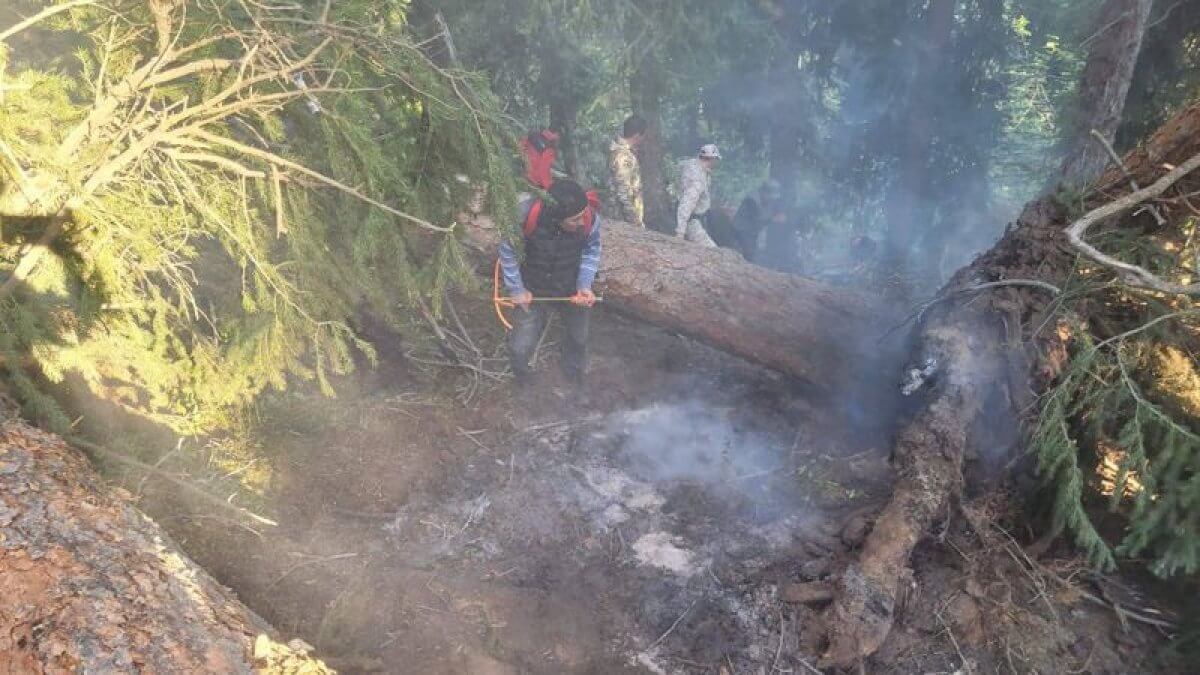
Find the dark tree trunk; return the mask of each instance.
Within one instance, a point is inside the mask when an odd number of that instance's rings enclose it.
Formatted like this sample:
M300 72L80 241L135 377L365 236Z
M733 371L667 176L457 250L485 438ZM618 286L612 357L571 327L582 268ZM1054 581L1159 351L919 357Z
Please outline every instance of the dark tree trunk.
M10 418L0 423L0 673L74 672L200 672L249 673L267 664L255 663L255 637L273 632L270 627L175 546L156 524L106 487L80 453L53 435ZM313 673L329 672L310 660Z
M896 130L902 136L896 176L887 201L887 219L888 233L884 254L885 264L890 271L903 276L907 270L910 247L917 235L928 223L927 205L930 201L930 148L936 136L936 113L940 99L938 93L939 75L945 56L945 46L950 42L957 0L931 0L923 20L921 35L911 46L913 50L913 78L901 123Z
M578 113L578 107L573 101L561 99L551 100L550 107L550 128L554 130L560 134L558 146L564 169L573 180L586 185L587 181L583 174L578 153L576 138L576 124Z
M768 150L769 154L771 178L790 191L797 183L799 176L802 133L802 117L799 111L805 109L809 102L806 97L797 92L794 96L786 99L791 105L776 105L771 118L770 133ZM773 66L771 80L798 91L803 85L799 80L795 62L796 54L789 50L779 58L779 62Z
M1101 174L1110 161L1107 151L1090 133L1095 130L1111 143L1118 129L1151 9L1152 0L1107 0L1100 11L1080 84L1079 103L1061 171L1063 184L1079 186L1089 183Z
M918 334L916 361L934 360L938 370L924 388L922 406L898 436L893 449L897 479L892 498L880 514L856 562L850 565L839 581L837 597L827 616L831 646L824 658L824 665L848 667L876 651L884 642L892 624L898 595L910 572L908 565L914 546L946 511L948 500L962 489L963 456L969 446L988 448L995 438L984 429L995 429L996 421L1016 429L1020 412L1035 406L1034 393L1044 389L1053 370L1045 355L1064 353L1055 331L1032 335L1055 309L1055 297L1042 288L1011 286L974 290L980 283L1001 280L1037 280L1061 287L1072 272L1077 254L1063 232L1070 223L1070 211L1049 195L1029 204L1018 220L991 250L957 273L942 292L943 301L930 310ZM1165 124L1142 147L1126 156L1124 162L1140 185L1147 185L1200 151L1200 104L1195 104ZM1087 196L1085 207L1089 210L1130 190L1121 170L1113 166L1101 177L1098 189Z
M630 76L629 88L633 111L647 120L648 128L645 138L637 151L643 186L644 220L648 227L664 233L674 232L674 222L666 180L666 155L662 129L662 105L663 73L655 55L651 53L645 56Z
M604 305L793 376L813 391L823 394L849 391L860 375L869 374L877 360L885 359L879 338L896 319L872 298L797 276L776 272L748 263L736 253L725 249L711 249L619 222L605 221L599 291L604 297ZM498 243L497 229L481 217L466 232L466 243L477 252L491 273Z

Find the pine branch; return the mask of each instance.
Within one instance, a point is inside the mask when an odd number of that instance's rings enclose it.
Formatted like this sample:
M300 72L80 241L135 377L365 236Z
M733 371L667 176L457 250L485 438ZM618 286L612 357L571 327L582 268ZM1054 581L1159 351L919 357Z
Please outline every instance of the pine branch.
M194 137L217 145L221 145L242 154L260 159L281 168L293 170L341 191L384 211L435 232L447 233L454 231L455 225L443 227L399 210L376 200L349 186L321 173L267 151L262 150L198 129L191 132Z

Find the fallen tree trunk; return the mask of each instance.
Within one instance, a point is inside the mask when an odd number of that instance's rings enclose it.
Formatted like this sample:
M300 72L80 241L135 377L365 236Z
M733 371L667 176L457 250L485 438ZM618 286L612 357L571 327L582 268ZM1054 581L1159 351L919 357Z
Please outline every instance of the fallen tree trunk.
M1052 329L1039 336L1033 334L1055 312L1053 287L1061 287L1073 270L1078 254L1063 231L1071 224L1071 214L1051 195L1028 204L1018 220L993 248L960 272L947 284L919 329L917 361L935 363L934 374L919 391L924 398L920 409L895 439L894 458L897 480L891 500L881 512L856 562L850 565L839 581L836 598L826 618L831 642L822 665L847 667L876 652L886 639L895 615L897 599L910 575L909 560L913 549L963 486L963 458L969 447L986 450L998 425L1014 428L1056 371L1053 362L1066 354L1062 340ZM1135 181L1146 186L1200 151L1200 103L1178 114L1124 161ZM1129 192L1129 180L1117 166L1107 171L1085 201L1089 209ZM1008 280L1010 285L996 285L998 280Z
M607 221L602 231L604 253L602 257L599 286L605 305L794 377L817 392L831 393L870 369L880 351L878 341L889 326L890 315L876 298L754 265L730 250L707 248L624 223ZM467 228L466 243L490 266L494 261L500 235L488 218L478 217Z
M0 673L73 672L250 672L306 663L314 673L326 672L320 663L270 639L271 627L186 556L150 519L103 485L85 458L57 437L12 418L0 423Z

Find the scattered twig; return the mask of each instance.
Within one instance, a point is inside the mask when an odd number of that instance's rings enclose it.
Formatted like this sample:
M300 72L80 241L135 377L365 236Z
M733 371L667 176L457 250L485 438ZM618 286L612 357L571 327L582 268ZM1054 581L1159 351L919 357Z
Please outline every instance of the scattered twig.
M320 557L313 557L309 559L298 562L290 566L278 577L267 586L268 590L274 587L297 570L307 566L325 563L355 557L359 554L351 551L351 553L346 553Z
M1050 579L1066 589L1098 605L1113 610L1121 620L1126 618L1158 628L1165 630L1173 630L1177 627L1173 622L1146 616L1141 613L1108 601L1075 585L1029 557L1010 534L998 525L993 525L1009 540L1005 547L1016 561L1016 555L1011 551L1014 549L1021 554L1021 558L1030 571L1038 573L1041 577Z
M475 438L473 433L469 432L461 427L456 428L459 432L459 433L474 443L479 448L490 454L494 454L493 450Z
M953 632L942 616L940 610L935 610L935 616L944 629L952 644L960 660L963 669L969 675L975 670L968 661L963 653L959 644Z
M157 471L163 463L182 449L184 438L180 437L177 442L176 446L168 452L163 454L152 466ZM139 482L134 494L140 497L144 488L145 483L152 474L147 471Z
M544 325L533 353L530 360L531 365L536 366L537 365L541 349L552 324L554 320L555 315L551 314L547 319Z
M521 431L525 433L539 431L570 425L572 421L568 420L562 420L558 421L540 424L527 427L521 430Z
M782 611L779 612L780 628L777 649L769 673L772 674L778 669L778 665L782 654L784 640L786 633L786 620L783 616Z
M822 671L817 668L813 666L804 658L796 654L795 658L808 672L814 675L825 675Z
M669 636L677 627L687 615L695 606L700 601L697 599L687 608L663 634L643 651L648 652L653 649Z
M156 475L194 495L206 502L224 509L230 510L261 524L277 527L279 522L261 516L241 507L236 506L205 491L188 482L172 476L153 466L135 459L124 454L77 437L69 437L65 439L71 444L91 453L102 456Z
M457 327L466 345L477 355L483 354L476 345L458 314L448 292L444 298L444 304L447 309L449 314Z

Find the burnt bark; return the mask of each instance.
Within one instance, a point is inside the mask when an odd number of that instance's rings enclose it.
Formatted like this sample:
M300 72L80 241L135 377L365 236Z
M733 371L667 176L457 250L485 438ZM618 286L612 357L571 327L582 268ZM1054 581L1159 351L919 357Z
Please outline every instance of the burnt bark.
M911 552L962 487L963 456L971 446L982 447L992 438L980 425L1006 414L1015 426L1021 413L1032 406L1031 392L1045 389L1053 372L1053 355L1062 353L1062 344L1052 330L1036 338L1032 334L1053 309L1054 297L1043 288L1012 286L977 289L981 284L1004 279L1038 280L1060 287L1072 272L1077 253L1064 234L1071 221L1070 211L1049 195L1027 205L1017 222L993 248L954 276L941 293L942 299L918 331L918 362L932 359L937 365L935 377L926 385L920 409L897 437L893 451L897 480L892 497L877 520L857 561L851 564L839 580L836 599L827 616L831 644L822 662L827 666L849 666L875 652L884 643L893 621L897 599L908 576ZM1138 183L1147 185L1200 151L1200 104L1195 104L1172 119L1123 160ZM1090 209L1130 190L1121 169L1113 166L1100 179L1095 190L1087 196L1085 207ZM984 401L1008 400L1008 410L999 410Z
M265 664L255 661L256 644L262 657L271 627L180 551L158 526L133 507L127 494L121 496L105 486L82 455L57 437L9 417L0 424L0 672L199 672L248 673Z
M792 376L814 391L825 394L846 390L863 374L870 373L876 358L883 358L879 338L891 325L891 314L872 297L753 265L731 250L701 247L680 239L606 220L602 232L604 251L597 290L604 298L604 305ZM500 237L490 222L481 218L466 230L466 243L479 254L490 272Z
M1090 133L1095 130L1111 143L1114 139L1119 126L1151 10L1152 0L1107 0L1099 13L1080 84L1078 107L1061 171L1063 183L1070 185L1085 185L1101 174L1110 161L1107 151Z

